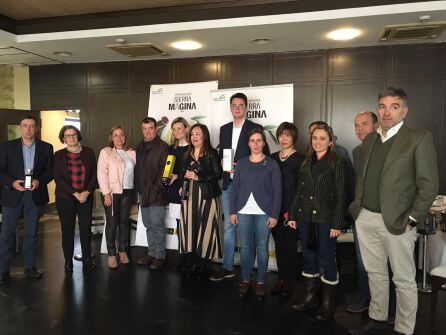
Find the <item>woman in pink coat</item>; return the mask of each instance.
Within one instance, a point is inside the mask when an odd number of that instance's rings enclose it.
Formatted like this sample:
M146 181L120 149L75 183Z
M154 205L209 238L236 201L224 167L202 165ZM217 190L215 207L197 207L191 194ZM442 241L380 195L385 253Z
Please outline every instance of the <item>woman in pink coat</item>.
M118 246L119 259L121 264L129 264L129 259L127 254L129 237L129 215L130 209L134 201L134 171L136 160L136 152L126 144L126 134L124 130L121 126L114 126L110 132L108 146L102 149L99 156L97 168L97 174L99 186L103 197L103 204L106 216L106 226L105 231L108 254L108 264L109 268L114 269L118 267L116 248L116 236L117 230L119 231Z

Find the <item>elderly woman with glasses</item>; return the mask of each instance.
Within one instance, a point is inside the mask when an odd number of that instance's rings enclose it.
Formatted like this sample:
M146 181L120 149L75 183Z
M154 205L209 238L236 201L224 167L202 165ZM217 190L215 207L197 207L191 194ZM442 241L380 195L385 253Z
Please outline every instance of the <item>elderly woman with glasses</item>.
M54 178L56 185L56 205L61 224L62 234L62 246L65 259L65 272L69 273L73 272L73 259L76 216L78 220L82 253L83 270L88 271L96 267L90 256L90 237L94 196L94 192L97 186L96 167L96 159L92 149L81 145L81 133L77 128L71 125L66 125L59 131L59 140L67 146L56 152L54 158Z

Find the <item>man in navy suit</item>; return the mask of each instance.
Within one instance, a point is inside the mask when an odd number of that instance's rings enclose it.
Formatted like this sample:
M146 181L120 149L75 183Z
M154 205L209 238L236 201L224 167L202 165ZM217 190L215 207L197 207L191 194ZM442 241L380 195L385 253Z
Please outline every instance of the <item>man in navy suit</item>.
M219 149L220 157L223 158L223 149L233 149L234 155L234 163L250 154L250 150L248 146L248 135L251 130L257 128L264 129L261 125L246 119L246 115L248 104L248 100L246 95L242 93L236 93L230 97L230 109L233 117L233 121L221 126L219 138ZM223 186L222 203L224 219L224 239L223 262L223 268L214 275L210 277L210 281L219 281L227 278L231 278L235 276L233 268L234 262L234 255L236 240L236 226L231 223L229 219L231 189L231 185L234 169L230 171L224 171L223 176ZM267 145L264 147L265 154L269 155L269 149Z
M24 222L24 242L23 246L24 264L24 272L27 277L33 279L40 279L43 273L35 268L35 253L37 237L37 227L42 206L49 201L47 185L53 178L53 149L52 145L43 141L36 139L36 134L39 128L37 120L34 116L28 115L21 119L20 124L21 138L5 142L0 145L0 183L2 190L0 198L0 204L2 208L2 229L0 237L0 284L3 284L9 280L9 271L10 263L13 257L13 242L18 220L23 212ZM25 174L32 174L32 181L29 188L25 188Z

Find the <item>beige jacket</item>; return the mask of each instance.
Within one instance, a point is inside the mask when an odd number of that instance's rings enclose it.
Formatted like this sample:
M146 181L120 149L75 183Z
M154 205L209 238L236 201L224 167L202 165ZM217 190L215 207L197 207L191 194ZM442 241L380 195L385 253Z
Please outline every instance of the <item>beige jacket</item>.
M110 194L110 193L117 194L122 194L123 188L123 181L124 177L125 163L120 156L115 148L106 147L101 150L98 161L97 168L97 176L100 190L103 195ZM125 151L136 164L136 152L132 149Z

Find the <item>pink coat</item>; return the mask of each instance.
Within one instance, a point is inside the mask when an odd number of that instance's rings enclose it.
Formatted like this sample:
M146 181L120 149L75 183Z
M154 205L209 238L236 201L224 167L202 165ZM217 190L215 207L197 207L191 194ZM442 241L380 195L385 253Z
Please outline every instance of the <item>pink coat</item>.
M115 148L106 147L101 150L98 161L97 168L97 177L100 189L102 194L104 195L112 193L115 194L122 194L123 188L123 182L124 176L125 164ZM132 149L125 151L136 164L136 152Z

